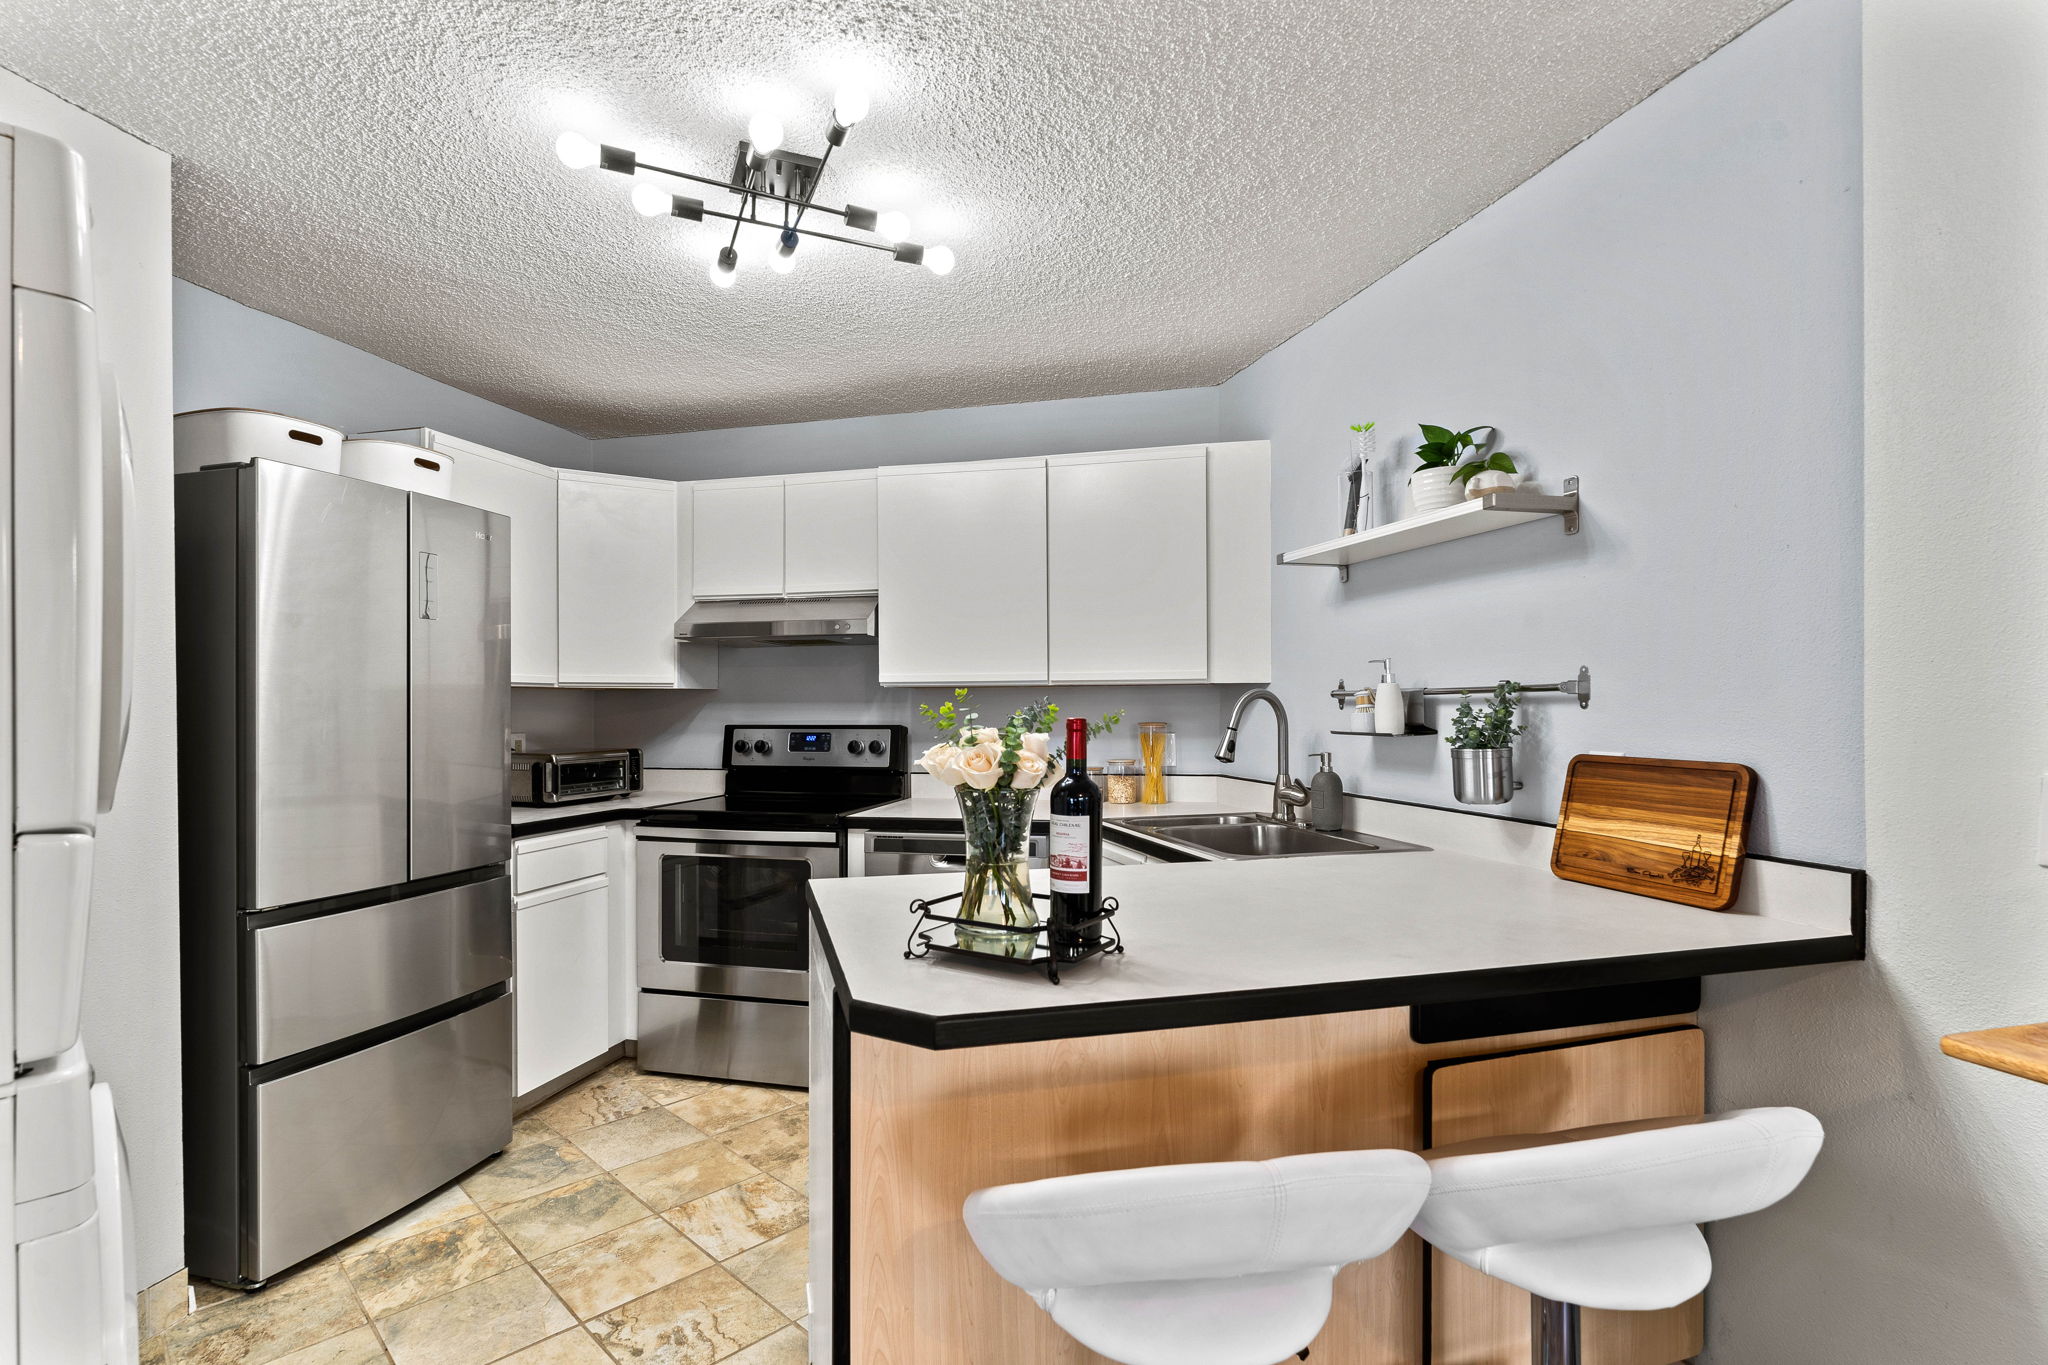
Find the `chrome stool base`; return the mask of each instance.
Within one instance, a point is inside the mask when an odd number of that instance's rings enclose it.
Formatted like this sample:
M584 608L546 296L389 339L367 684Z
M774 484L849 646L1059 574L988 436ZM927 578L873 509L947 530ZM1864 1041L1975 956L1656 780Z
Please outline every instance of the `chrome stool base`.
M1531 1296L1532 1356L1535 1365L1581 1365L1582 1338L1580 1306Z

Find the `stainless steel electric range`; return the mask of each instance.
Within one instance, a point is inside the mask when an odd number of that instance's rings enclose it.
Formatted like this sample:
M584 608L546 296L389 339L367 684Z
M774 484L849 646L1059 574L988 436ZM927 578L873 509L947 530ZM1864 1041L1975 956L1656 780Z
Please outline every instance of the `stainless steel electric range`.
M727 726L724 746L725 794L642 812L637 837L639 1064L654 1071L798 1087L807 1083L808 881L845 875L845 816L907 796L908 734L903 726L778 727Z

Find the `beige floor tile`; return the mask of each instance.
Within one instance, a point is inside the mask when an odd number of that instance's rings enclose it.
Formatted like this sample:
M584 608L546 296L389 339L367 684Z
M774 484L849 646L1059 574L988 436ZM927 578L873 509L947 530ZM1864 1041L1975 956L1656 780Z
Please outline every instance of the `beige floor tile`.
M796 1189L807 1189L809 1144L807 1112L800 1108L784 1111L720 1133L718 1139L748 1161Z
M741 1253L724 1262L725 1268L792 1320L805 1315L809 1308L806 1293L809 1265L808 1227L795 1229L759 1246Z
M731 1185L750 1179L759 1173L756 1168L716 1141L704 1141L622 1167L613 1174L655 1211L665 1211Z
M800 1327L786 1328L726 1359L723 1365L808 1365L808 1337Z
M650 1213L617 1179L600 1174L494 1210L491 1216L505 1236L528 1258L541 1256L644 1218Z
M344 1259L412 1236L429 1229L474 1216L481 1210L459 1184L451 1184L417 1202L360 1236L342 1250Z
M802 1103L808 1098L805 1092L752 1086L719 1084L670 1106L672 1113L708 1133L716 1134Z
M720 1267L715 1266L607 1312L589 1322L589 1327L615 1359L641 1365L706 1365L724 1359L786 1327L782 1315Z
M343 1267L366 1311L373 1319L384 1317L405 1307L506 1271L521 1262L520 1254L483 1213L479 1213L344 1258Z
M575 1141L586 1155L606 1169L613 1169L703 1140L707 1135L662 1107L652 1107L607 1124L580 1131Z
M533 1111L534 1116L566 1135L573 1135L581 1130L608 1123L654 1106L654 1101L621 1076L601 1073L572 1087Z
M138 1365L169 1365L169 1345L168 1338L160 1334L155 1336L142 1339L139 1343L138 1352Z
M292 1275L257 1293L235 1294L181 1320L165 1335L171 1359L182 1365L265 1365L289 1353L343 1334L367 1321L339 1264L328 1264Z
M142 1290L138 1297L138 1328L140 1339L144 1341L161 1334L188 1313L189 1280L183 1269Z
M199 1279L193 1279L188 1282L188 1313L199 1313L219 1305L234 1301L245 1296L245 1291Z
M613 1365L611 1359L585 1327L577 1326L504 1358L498 1365Z
M666 1105L703 1093L715 1083L698 1079L635 1070L627 1077L628 1083L659 1104Z
M389 1358L374 1327L364 1326L339 1336L293 1352L274 1361L270 1365L388 1365Z
M720 1261L805 1224L807 1217L807 1201L803 1194L764 1174L668 1211L665 1217L714 1258Z
M649 1217L536 1260L534 1266L578 1317L586 1319L709 1267L713 1260L682 1234L658 1217Z
M576 1319L530 1267L524 1265L413 1306L376 1324L396 1365L485 1365L573 1326Z
M462 1179L462 1189L486 1212L600 1174L602 1170L566 1140L551 1142L535 1142L511 1149L475 1169Z
M519 1146L535 1141L559 1141L562 1135L534 1110L520 1116L514 1121L512 1136L507 1148Z

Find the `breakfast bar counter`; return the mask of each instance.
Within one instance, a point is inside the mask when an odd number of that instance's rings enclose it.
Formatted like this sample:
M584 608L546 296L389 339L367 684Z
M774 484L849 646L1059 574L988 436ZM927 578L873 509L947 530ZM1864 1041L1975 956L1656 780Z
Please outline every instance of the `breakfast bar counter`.
M1034 1365L1099 1361L985 1265L960 1222L961 1201L976 1188L1055 1175L1175 1162L1256 1159L1318 1150L1399 1147L1701 1111L1704 1104L1704 1040L1694 1021L1701 975L1860 959L1863 953L1861 873L1750 858L1736 907L1720 914L1554 878L1542 858L1548 831L1374 804L1376 833L1430 846L1429 851L1108 867L1126 953L1068 967L1057 986L1035 971L905 955L913 900L958 890L958 873L823 881L812 885L813 1360L911 1365ZM1412 1237L1378 1260L1346 1268L1315 1357L1355 1365L1488 1360L1526 1337L1526 1312L1501 1283L1431 1255ZM1608 1365L1668 1365L1698 1351L1697 1302L1664 1313L1587 1316Z

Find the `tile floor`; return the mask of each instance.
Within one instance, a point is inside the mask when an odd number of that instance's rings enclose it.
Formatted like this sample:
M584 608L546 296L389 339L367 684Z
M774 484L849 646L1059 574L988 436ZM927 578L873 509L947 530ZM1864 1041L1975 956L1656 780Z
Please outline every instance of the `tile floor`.
M142 1295L142 1365L609 1365L803 1365L807 1354L805 1285L808 1267L806 1094L653 1075L626 1061L611 1066L520 1118L509 1149L374 1230L251 1294L173 1276Z

